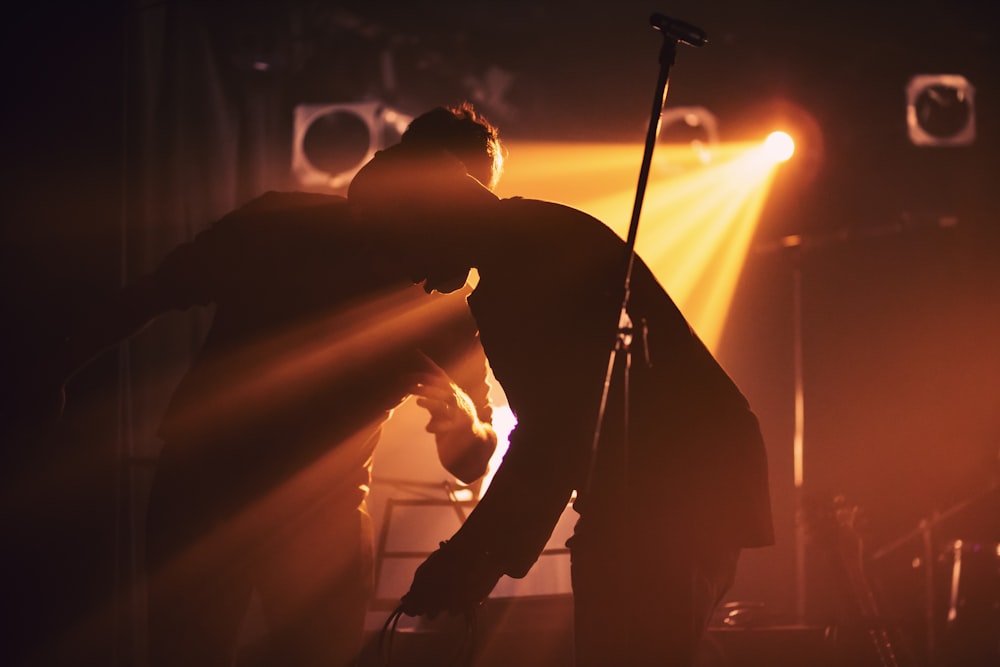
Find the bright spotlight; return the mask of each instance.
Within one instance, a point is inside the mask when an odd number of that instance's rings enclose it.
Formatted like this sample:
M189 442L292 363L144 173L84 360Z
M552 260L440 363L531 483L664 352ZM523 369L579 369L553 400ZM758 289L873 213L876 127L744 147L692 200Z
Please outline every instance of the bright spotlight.
M795 149L795 143L791 136L785 132L781 131L776 131L769 134L764 143L767 156L775 163L787 161L794 153Z

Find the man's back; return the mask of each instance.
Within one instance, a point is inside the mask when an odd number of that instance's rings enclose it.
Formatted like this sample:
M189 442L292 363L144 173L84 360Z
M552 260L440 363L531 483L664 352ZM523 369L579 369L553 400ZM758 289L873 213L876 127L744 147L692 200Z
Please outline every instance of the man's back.
M221 493L228 479L240 484L246 498L284 479L340 443L344 449L331 480L345 485L344 491L360 495L381 422L408 395L410 374L426 370L425 353L453 374L455 381L472 393L477 406L486 407L485 365L475 353L476 329L461 295L429 297L383 259L364 226L355 221L345 200L338 197L299 193L269 193L232 213L171 254L156 275L178 307L210 302L216 306L213 322L199 355L175 392L160 430L172 449L190 447L204 475L219 475ZM479 364L460 365L461 358L471 352ZM243 469L239 477L225 473L236 461Z
M616 338L626 258L625 244L612 230L590 216L562 205L515 198L501 202L501 214L490 230L489 257L482 261L480 282L469 301L492 367L519 419L508 457L493 483L496 496L514 495L529 471L546 470L544 483L561 489L552 498L578 490L576 506L585 521L589 512L669 512L696 529L747 547L770 543L772 538L765 453L756 421L743 395L688 325L685 318L639 257L632 276L628 313L633 324L627 427L623 407L622 354L612 384L598 449L601 459L596 478L588 480L591 449L605 373ZM486 506L511 503L495 498Z

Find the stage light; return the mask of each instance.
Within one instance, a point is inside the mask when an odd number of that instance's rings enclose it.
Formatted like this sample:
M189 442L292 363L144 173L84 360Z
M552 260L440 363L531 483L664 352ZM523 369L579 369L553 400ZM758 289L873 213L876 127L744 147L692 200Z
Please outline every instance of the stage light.
M772 146L777 154L769 161L770 168L780 166L782 183L775 195L780 199L784 197L787 184L794 183L796 188L808 187L820 174L826 160L826 142L823 130L813 114L794 100L778 97L765 100L747 111L734 133L741 137L764 137L762 142L761 159L767 160ZM782 145L786 146L783 150L793 152L784 162L776 161ZM788 139L774 137L778 132L788 135Z
M714 147L710 164L705 164L689 145L658 145L636 242L636 249L674 298L706 344L713 349L721 339L729 306L753 232L776 171L774 161L767 158L763 141L740 143L721 142ZM508 142L510 157L498 188L502 196L526 196L559 201L576 207L602 220L624 238L628 227L641 146L624 144L543 144Z
M376 151L397 142L412 118L375 101L371 102L297 105L294 110L292 170L300 184L309 188L336 190L345 188L360 168L373 157Z
M778 163L784 162L791 158L795 151L795 143L791 136L787 133L782 131L775 131L768 135L764 144L766 153L771 162Z
M964 76L953 74L923 74L912 77L906 87L907 108L906 115L909 138L914 145L924 147L965 146L973 143L976 137L975 106L975 88Z

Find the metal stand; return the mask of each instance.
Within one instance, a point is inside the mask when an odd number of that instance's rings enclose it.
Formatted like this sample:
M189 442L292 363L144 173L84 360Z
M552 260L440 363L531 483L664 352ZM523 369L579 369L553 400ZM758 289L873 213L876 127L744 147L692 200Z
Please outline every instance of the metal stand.
M805 513L804 462L804 434L805 430L803 352L802 278L801 249L797 246L792 246L793 260L792 287L794 406L793 463L793 478L795 497L795 563L796 621L800 626L806 623L807 603L807 562L806 547L808 540L808 531Z
M942 511L935 511L920 520L915 528L882 547L870 557L874 563L896 552L919 538L923 572L923 620L925 635L924 651L928 662L935 662L939 657L939 639L937 635L936 615L938 607L935 579L939 546L937 532L940 525L994 495L1000 490L1000 480L993 483L964 500ZM955 596L955 579L953 574L951 594ZM950 603L952 612L954 612L954 599Z
M702 46L708 41L703 31L686 23L654 13L650 19L651 25L662 33L663 41L659 56L660 67L653 102L630 224L626 240L626 252L618 335L610 353L592 443L586 487L589 491L592 486L604 417L615 367L620 353L625 355L624 398L624 438L627 466L629 385L629 373L631 365L631 344L633 337L633 325L627 313L630 296L630 287L635 258L635 245L643 200L669 83L670 69L675 61L677 43L683 43L693 46Z

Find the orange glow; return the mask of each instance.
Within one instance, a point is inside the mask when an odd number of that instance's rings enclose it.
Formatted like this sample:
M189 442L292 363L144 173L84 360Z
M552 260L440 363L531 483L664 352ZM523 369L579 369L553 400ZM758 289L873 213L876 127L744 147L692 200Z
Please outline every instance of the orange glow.
M491 400L494 404L492 424L498 438L498 445L489 463L487 472L481 482L478 497L482 498L489 486L507 451L509 443L509 437L518 422L510 407L506 405L506 398L502 394L502 389L494 382L493 386L495 395L491 396Z
M244 346L216 362L230 379L229 390L208 401L186 410L185 415L194 427L240 414L254 406L258 409L273 408L296 401L325 386L331 378L341 377L373 363L386 350L416 331L433 329L450 316L449 299L413 299L413 291L422 289L415 286L403 286L349 309L343 309L309 323L299 323L295 326Z
M776 162L784 162L791 158L795 151L795 143L791 136L787 133L782 131L775 131L770 134L765 141L765 147L770 157Z
M722 335L727 313L753 233L775 173L772 143L724 143L713 146L708 156L688 145L657 146L644 199L636 245L640 254L710 348L715 349ZM501 196L521 196L558 201L576 207L605 222L623 238L627 236L643 146L628 144L569 144L508 142L509 158L498 191Z

